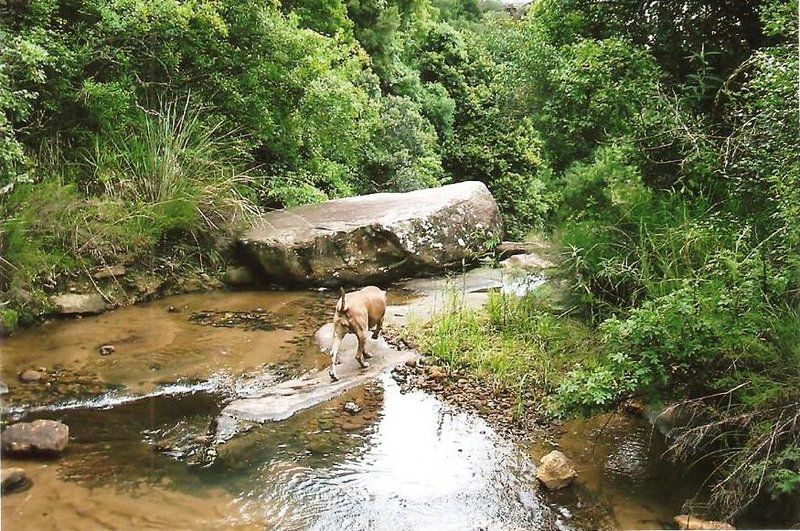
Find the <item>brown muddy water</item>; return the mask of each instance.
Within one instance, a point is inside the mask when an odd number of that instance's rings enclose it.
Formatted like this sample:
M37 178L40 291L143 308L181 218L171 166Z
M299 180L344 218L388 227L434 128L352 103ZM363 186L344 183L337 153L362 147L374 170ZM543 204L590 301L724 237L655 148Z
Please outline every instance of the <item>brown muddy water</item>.
M3 396L3 422L52 417L70 426L70 444L63 457L46 461L3 458L2 466L23 466L34 483L28 491L2 496L2 528L7 530L46 529L582 529L591 527L654 528L666 526L697 487L697 478L685 477L659 458L664 444L645 421L623 418L568 424L556 444L576 461L578 484L556 495L541 491L534 477L534 460L553 447L552 442L524 448L500 437L480 418L448 406L421 390L403 394L388 374L283 421L258 425L218 447L218 458L209 464L194 458L224 404L248 391L241 387L254 376L269 375L273 382L325 367L329 357L312 342L313 331L328 319L335 296L325 292L222 292L179 296L78 320L55 321L3 340L1 375L10 392ZM47 370L47 383L20 383L16 374L30 368ZM363 408L353 417L341 409L350 400ZM103 357L97 348L112 343L115 353ZM395 292L393 304L401 304L410 297Z

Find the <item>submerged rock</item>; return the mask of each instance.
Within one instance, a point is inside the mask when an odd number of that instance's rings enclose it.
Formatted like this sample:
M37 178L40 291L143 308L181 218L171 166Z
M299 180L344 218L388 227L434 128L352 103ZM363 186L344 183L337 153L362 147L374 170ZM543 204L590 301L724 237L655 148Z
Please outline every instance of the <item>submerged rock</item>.
M496 202L484 184L477 182L464 182L438 188L402 193L386 193L340 199L267 214L261 224L250 230L240 241L243 251L258 263L271 280L297 283L330 285L353 284L361 285L458 266L484 253L487 242L502 236L502 222Z
M106 344L99 347L99 351L102 356L107 356L115 352L115 347L110 344Z
M64 314L94 314L103 312L106 308L105 300L98 294L65 294L51 297L51 301L55 307L57 313Z
M0 436L2 440L2 450L8 453L29 455L42 454L59 454L66 448L69 436L69 427L59 421L39 419L29 423L25 422L16 423L5 429Z
M676 515L674 520L679 529L686 530L735 530L736 528L730 524L723 522L703 519L693 515Z
M10 468L3 468L0 472L0 490L4 495L25 490L31 486L32 482L28 477L24 469L20 468L12 467Z
M351 415L354 415L360 412L362 408L355 403L353 402L346 402L343 407L344 411Z
M28 369L19 374L19 378L21 382L28 383L37 382L41 381L45 379L47 375L44 371L39 371L31 369Z
M568 459L561 451L553 450L542 458L536 473L537 479L543 483L549 490L557 490L568 486L576 477L577 473Z

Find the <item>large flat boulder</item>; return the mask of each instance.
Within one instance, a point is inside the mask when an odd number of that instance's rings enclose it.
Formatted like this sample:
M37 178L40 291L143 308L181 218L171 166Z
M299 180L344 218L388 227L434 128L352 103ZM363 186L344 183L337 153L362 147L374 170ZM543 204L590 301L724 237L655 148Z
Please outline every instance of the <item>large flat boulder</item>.
M496 202L483 183L471 181L435 188L403 193L383 193L336 200L268 213L260 224L249 231L239 240L244 253L263 270L269 280L299 284L336 286L341 284L360 285L390 280L406 276L435 272L462 264L485 252L487 242L503 237L502 222Z

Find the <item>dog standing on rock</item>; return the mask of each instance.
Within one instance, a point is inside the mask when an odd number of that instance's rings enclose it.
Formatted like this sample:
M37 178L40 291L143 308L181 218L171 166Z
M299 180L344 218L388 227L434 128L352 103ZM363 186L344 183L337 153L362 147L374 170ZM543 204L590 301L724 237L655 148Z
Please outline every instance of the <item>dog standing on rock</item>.
M374 286L367 286L358 291L347 294L341 287L341 296L336 303L333 322L333 339L331 353L331 367L329 373L332 380L337 382L336 367L338 360L338 353L342 339L348 332L353 333L357 336L358 344L356 359L362 368L368 368L370 364L364 360L372 356L365 350L366 340L370 330L374 327L372 338L377 339L381 330L386 308L386 297L384 291Z

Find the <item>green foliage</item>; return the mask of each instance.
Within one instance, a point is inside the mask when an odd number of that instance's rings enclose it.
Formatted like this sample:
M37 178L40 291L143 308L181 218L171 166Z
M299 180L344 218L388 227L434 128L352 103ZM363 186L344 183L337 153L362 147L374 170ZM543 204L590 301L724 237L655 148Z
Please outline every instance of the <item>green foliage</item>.
M370 177L372 190L379 191L388 189L403 191L435 186L442 180L442 169L440 156L436 149L437 137L433 127L422 115L420 106L407 98L388 95L383 98L380 125L374 136L374 142L370 147L367 159L367 173Z

